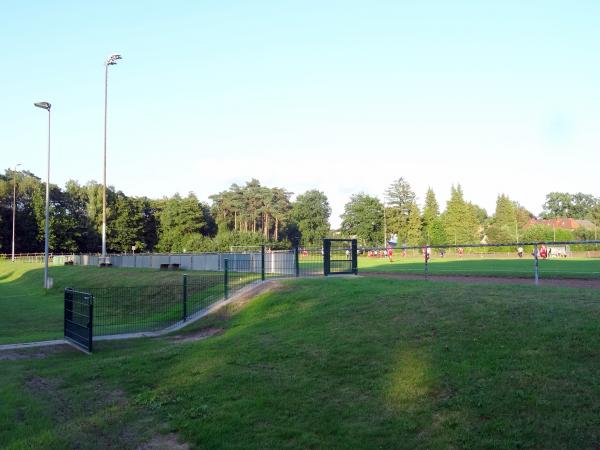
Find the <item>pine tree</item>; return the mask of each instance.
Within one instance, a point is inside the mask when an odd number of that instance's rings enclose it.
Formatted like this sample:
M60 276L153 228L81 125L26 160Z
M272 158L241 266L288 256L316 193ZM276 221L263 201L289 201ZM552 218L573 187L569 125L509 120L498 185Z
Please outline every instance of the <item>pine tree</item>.
M495 214L487 231L487 235L490 243L508 243L516 241L518 232L517 212L514 203L506 195L502 194L497 197Z
M408 236L408 223L410 210L416 199L416 195L412 190L410 184L401 177L390 185L385 191L386 209L386 227L388 233L396 233L401 242L407 242Z
M443 217L445 230L449 239L452 244L465 244L474 243L478 242L479 224L476 214L476 210L469 204L465 202L461 186L458 185L451 188L451 197L447 204Z
M417 202L413 202L409 210L408 218L407 222L406 241L409 246L418 246L421 240L422 228L422 223L419 209L416 203Z
M422 220L423 236L426 243L430 243L432 238L432 232L434 224L436 220L440 216L439 207L434 191L429 187L426 194Z

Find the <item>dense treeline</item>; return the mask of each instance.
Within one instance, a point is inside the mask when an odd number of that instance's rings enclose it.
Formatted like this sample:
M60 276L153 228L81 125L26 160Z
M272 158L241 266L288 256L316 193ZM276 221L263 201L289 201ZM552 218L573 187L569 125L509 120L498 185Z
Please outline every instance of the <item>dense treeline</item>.
M192 193L157 199L129 196L111 187L107 189L107 248L109 252L148 252L222 251L232 247L266 244L274 248L296 245L319 245L322 238L331 234L329 220L331 209L326 194L317 190L310 190L291 200L292 193L283 188L262 186L258 180L253 179L242 186L234 184L227 190L211 196L211 205L201 201ZM407 181L401 178L392 183L385 192L384 201L366 194L353 195L345 206L339 235L358 238L361 245L383 245L385 236L401 245L415 246L426 244L506 243L521 240L554 240L593 239L597 237L596 230L583 226L575 231L529 223L535 215L504 195L498 195L495 213L489 217L484 209L466 200L460 185L452 186L450 198L442 210L432 189L426 192L422 209L417 203L417 196ZM102 185L93 180L83 185L71 180L62 188L51 184L50 197L50 250L56 253L69 252L98 253L101 247L102 209ZM16 253L37 252L43 250L45 213L45 183L29 171L14 172L8 169L0 178L0 253L7 253L11 250L13 191L16 184ZM551 192L547 195L541 218L569 217L588 220L590 224L600 224L600 199L588 194Z
M329 218L331 211L327 198L322 192L312 190L300 195L293 203L290 199L292 193L280 188L267 188L254 179L242 186L234 185L228 190L211 197L212 205L202 202L192 193L184 197L178 194L168 198L152 199L145 197L131 197L111 187L107 189L107 252L131 252L134 246L136 252L154 252L219 251L228 250L233 246L244 246L267 244L272 247L287 247L296 243L313 244L329 233ZM92 180L83 186L75 181L68 181L63 189L51 184L50 200L49 247L54 253L71 252L98 253L101 248L102 213L102 185ZM45 220L45 184L35 175L27 171L14 172L8 169L0 178L0 253L11 252L13 200L13 193L16 184L16 206L15 247L17 253L39 252L43 249Z
M569 217L576 219L586 219L589 223L574 230L563 229L547 225L531 223L535 216L515 201L503 194L498 195L495 213L490 217L484 209L466 200L460 185L452 186L450 198L443 213L432 189L427 190L422 210L416 203L416 194L406 180L400 178L391 184L385 193L385 204L375 197L364 194L354 195L346 205L342 218L342 232L358 237L362 245L382 245L385 238L394 240L400 245L414 246L425 245L491 243L510 243L520 241L561 241L597 238L595 226L600 224L600 199L581 193L574 194L553 192L548 194L541 217L547 219Z

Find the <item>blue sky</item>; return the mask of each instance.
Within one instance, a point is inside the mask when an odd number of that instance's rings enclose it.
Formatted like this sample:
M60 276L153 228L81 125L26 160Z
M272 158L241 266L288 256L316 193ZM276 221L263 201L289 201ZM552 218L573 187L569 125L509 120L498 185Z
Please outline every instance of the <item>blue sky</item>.
M431 185L444 205L452 183L461 182L467 198L493 212L497 193L506 193L537 214L547 192L556 190L600 194L597 180L600 140L600 60L597 55L600 38L600 1L518 1L488 2L480 1L362 2L342 1L168 2L2 2L0 20L2 51L0 126L0 170L20 163L40 176L45 173L45 114L32 106L33 101L46 100L53 104L52 182L62 185L69 179L101 180L104 60L111 52L123 53L123 61L109 70L109 97L108 183L129 194L156 197L194 191L202 198L253 177L270 186L283 186L298 194L313 187L324 191L332 201L334 227L349 195L363 191L380 197L386 186L401 175L410 182L421 201Z

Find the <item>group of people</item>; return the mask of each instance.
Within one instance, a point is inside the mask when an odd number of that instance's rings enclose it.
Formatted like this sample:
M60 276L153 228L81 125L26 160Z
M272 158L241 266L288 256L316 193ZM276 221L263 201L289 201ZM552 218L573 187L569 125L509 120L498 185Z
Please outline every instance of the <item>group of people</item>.
M542 259L546 259L553 255L552 248L548 247L544 244L541 244L538 250L537 257ZM524 250L522 246L519 246L517 250L518 258L522 258L524 254ZM566 257L568 254L560 249L554 256L562 257ZM531 254L534 257L536 257L535 249Z
M388 258L390 262L393 262L393 252L392 247L388 246L386 249L376 250L370 250L366 253L368 257L383 258Z
M393 262L393 247L389 246L384 249L376 249L368 250L367 256L373 258L388 258L389 262ZM545 259L552 256L552 248L547 247L545 244L541 244L538 250L538 258ZM426 246L422 248L422 252L427 262L431 259L431 247ZM517 254L520 259L524 256L524 250L522 246L517 247ZM464 254L464 248L458 247L456 250L456 255L461 258ZM446 249L440 247L439 252L440 258L444 258L446 253ZM302 249L300 253L301 257L310 255L306 249ZM557 251L556 256L563 257L567 256L566 252ZM407 252L404 247L402 250L402 256L407 257ZM346 249L346 256L349 260L350 255L350 251ZM268 248L266 250L269 254L272 250ZM535 251L530 254L535 257ZM321 252L323 255L323 248Z

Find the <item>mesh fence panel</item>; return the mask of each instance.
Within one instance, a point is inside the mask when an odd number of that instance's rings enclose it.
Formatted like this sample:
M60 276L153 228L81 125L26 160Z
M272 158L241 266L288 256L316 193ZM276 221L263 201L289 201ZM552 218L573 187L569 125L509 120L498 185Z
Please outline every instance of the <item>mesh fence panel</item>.
M393 248L390 256L388 248L378 247L362 249L358 264L360 272L377 272L421 275L499 277L510 277L535 279L536 269L540 279L593 279L600 278L600 243L592 241L587 242L555 243L533 243L494 245L444 246Z

